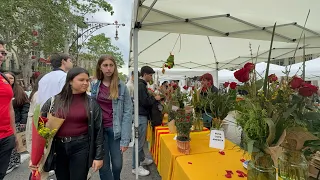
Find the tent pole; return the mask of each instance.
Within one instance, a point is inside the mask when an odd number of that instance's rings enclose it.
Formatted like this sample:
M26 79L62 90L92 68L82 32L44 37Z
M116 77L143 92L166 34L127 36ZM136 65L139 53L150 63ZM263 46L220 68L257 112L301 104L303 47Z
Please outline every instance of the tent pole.
M139 135L138 131L139 125L139 119L138 121L139 116L139 112L138 105L139 107L138 100L138 78L139 80L138 73L138 32L139 30L136 26L133 31L133 40L134 48L133 46L134 64L134 125L135 143L135 160L136 180L138 180L138 169L139 165L138 148L138 139Z
M216 83L214 83L217 88L219 88L219 83L218 76L219 66L219 62L216 62L216 66L215 75L215 81L214 82Z

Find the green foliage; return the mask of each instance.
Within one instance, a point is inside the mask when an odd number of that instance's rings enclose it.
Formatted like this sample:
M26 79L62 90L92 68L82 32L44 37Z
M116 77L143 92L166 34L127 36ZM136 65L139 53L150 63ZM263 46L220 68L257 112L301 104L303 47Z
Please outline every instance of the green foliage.
M213 128L220 128L222 124L222 121L227 117L228 113L234 110L235 110L236 98L236 90L231 89L226 93L219 93L211 92L211 90L208 90L207 96L201 98L201 105L203 109L204 109L207 115L212 114L213 124Z
M126 83L127 77L127 75L121 72L119 72L118 76L119 74L119 77L120 81L121 80L125 83Z
M124 63L122 54L119 50L119 48L113 45L112 44L111 39L108 37L103 33L91 37L84 45L84 47L88 49L88 54L97 59L102 55L105 54L109 54L115 57L115 58L117 62L117 66L120 68L122 67Z
M35 126L36 129L38 129L38 123L40 115L40 105L36 105L34 112L33 118L33 122Z
M190 140L190 135L191 129L193 122L193 114L191 113L185 113L187 112L183 109L179 109L175 114L175 123L177 130L177 139L181 141L185 141Z

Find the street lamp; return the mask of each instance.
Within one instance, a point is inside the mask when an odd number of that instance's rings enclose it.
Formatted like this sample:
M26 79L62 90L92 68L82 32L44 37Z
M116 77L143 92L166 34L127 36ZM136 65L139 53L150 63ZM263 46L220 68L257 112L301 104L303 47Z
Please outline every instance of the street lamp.
M118 31L118 30L120 27L121 26L125 26L125 24L124 23L120 24L119 25L118 21L113 22L115 23L110 23L92 22L84 22L90 27L80 33L79 34L78 27L77 28L77 34L76 38L73 42L69 48L69 52L72 46L73 47L77 42L76 47L77 54L76 59L76 65L78 62L78 55L80 50L82 46L80 45L79 44L79 38L84 37L84 39L82 39L82 42L84 42L96 31L104 27L109 26L115 26L116 28L116 30L115 37L114 37L116 41L119 40Z

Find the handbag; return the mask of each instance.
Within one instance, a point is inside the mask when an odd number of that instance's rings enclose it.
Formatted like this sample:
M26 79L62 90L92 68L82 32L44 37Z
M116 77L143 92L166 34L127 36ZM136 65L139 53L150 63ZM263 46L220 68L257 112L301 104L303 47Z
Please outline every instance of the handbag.
M48 154L47 158L43 167L43 170L46 172L48 172L52 170L55 170L56 166L56 159L55 146L56 142L55 144L55 139L53 139L52 142L49 154ZM54 101L54 95L51 99L51 103L49 111L49 113L52 113L53 109Z

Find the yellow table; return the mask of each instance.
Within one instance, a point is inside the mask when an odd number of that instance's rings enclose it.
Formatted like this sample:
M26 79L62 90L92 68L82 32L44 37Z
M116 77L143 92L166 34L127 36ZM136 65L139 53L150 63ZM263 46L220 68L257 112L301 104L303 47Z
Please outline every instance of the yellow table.
M158 166L158 171L162 178L162 180L171 180L172 174L175 168L174 165L176 158L180 156L184 156L188 157L189 155L185 155L179 152L177 148L176 141L173 139L175 135L173 134L167 134L160 137L161 141L160 152ZM209 145L209 131L204 131L202 132L195 132L191 133L191 140L190 144L191 148L190 155L199 154L214 152L219 155L219 151L218 149L210 148ZM231 142L227 140L226 139L225 150L225 151L234 150L232 149L239 150L240 148Z
M247 178L238 177L237 170L247 173L247 170L243 166L240 160L243 156L244 152L237 150L227 150L224 155L220 155L219 153L215 152L206 153L202 154L198 154L185 156L181 156L177 157L174 165L175 169L172 173L172 180L223 180L227 179L225 176L227 170L232 170L233 174L231 179L236 180L242 180Z

